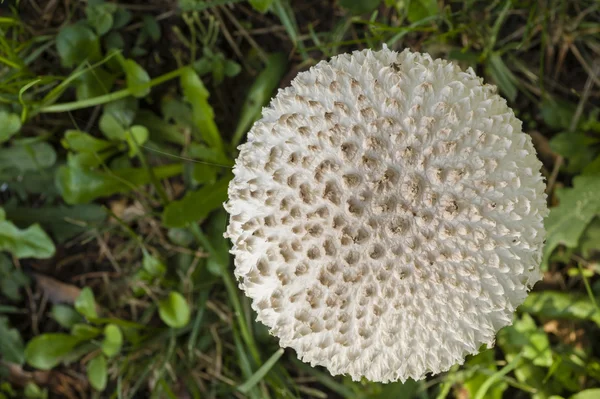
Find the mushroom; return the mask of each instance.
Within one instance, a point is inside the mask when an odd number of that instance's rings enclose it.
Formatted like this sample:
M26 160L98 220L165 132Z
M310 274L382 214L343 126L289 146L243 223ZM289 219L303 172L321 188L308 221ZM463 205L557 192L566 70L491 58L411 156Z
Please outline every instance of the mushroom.
M252 301L258 320L268 326L283 347L292 347L302 361L326 367L331 373L383 382L424 378L427 373L440 374L486 345L492 347L497 330L512 323L513 312L524 301L530 288L541 279L540 264L545 232L542 220L548 213L540 164L530 137L522 132L522 124L492 86L483 83L470 68L465 72L451 62L408 50L398 53L385 47L379 51L365 50L337 56L297 75L288 88L281 90L249 132L247 142L241 146L225 207L231 218L225 236L231 239L238 285Z

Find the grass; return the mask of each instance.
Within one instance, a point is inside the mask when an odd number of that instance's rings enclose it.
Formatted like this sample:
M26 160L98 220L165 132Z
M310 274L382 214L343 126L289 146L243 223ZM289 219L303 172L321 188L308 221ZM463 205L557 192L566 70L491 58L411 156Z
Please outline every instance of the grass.
M0 398L395 398L590 398L600 396L599 308L600 199L600 5L597 1L449 0L294 2L288 0L144 2L37 2L25 0L0 4L0 378ZM515 316L514 325L499 332L496 346L468 359L464 365L425 380L383 385L336 376L300 362L293 351L283 350L256 317L234 280L228 242L222 236L227 220L222 207L237 146L277 87L286 87L295 74L334 54L368 47L379 48L385 43L394 49L408 48L451 59L497 86L532 137L544 168L552 214L548 222L549 237L543 263L544 277ZM576 219L571 212L578 206L585 210L584 218Z

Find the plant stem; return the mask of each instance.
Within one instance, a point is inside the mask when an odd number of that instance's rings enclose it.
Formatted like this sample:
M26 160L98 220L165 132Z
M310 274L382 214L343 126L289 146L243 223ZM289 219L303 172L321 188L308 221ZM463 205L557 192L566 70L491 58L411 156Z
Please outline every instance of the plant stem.
M127 97L133 95L133 94L130 88L126 88L118 91L84 100L66 103L50 105L51 106L42 107L36 110L36 113L56 113L65 112L101 105ZM153 87L175 78L179 77L188 66L186 66L167 73L151 80L144 85L136 86L135 91Z
M192 232L196 237L200 243L213 257L217 259L221 272L221 276L233 306L243 340L248 347L256 363L261 364L260 356L253 338L250 332L243 313L242 308L234 282L229 273L228 266L228 259L223 259L215 249L196 223L192 223L190 226Z

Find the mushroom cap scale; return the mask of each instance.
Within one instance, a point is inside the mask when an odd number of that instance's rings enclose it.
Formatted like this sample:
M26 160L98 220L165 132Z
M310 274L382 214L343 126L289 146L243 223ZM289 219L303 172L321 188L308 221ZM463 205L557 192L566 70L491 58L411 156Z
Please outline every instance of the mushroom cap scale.
M445 371L485 345L492 347L497 330L511 323L514 310L524 301L530 288L542 278L539 267L545 234L543 219L548 213L540 164L529 136L522 132L521 123L503 99L469 69L464 71L450 62L407 50L400 53L384 48L380 51L365 50L337 56L297 75L288 88L281 90L249 132L247 142L241 146L225 207L231 217L226 234L232 241L236 278L261 320L279 340L282 347L292 347L303 361L326 367L331 373L384 382L424 378L426 374Z

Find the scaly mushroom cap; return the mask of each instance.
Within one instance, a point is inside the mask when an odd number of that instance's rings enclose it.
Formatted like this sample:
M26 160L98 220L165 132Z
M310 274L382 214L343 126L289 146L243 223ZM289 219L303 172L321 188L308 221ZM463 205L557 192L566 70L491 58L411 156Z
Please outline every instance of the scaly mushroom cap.
M280 91L248 134L248 142L240 147L226 206L231 218L226 235L232 240L236 276L258 316L283 347L292 347L303 361L327 367L331 373L383 382L424 378L425 374L445 371L485 345L493 345L496 331L512 322L512 314L527 296L527 292L541 277L539 266L544 238L543 218L548 214L540 168L530 137L522 132L521 123L499 95L470 69L465 72L450 62L407 50L399 53L384 48L380 51L367 50L337 56L299 74L288 88Z

